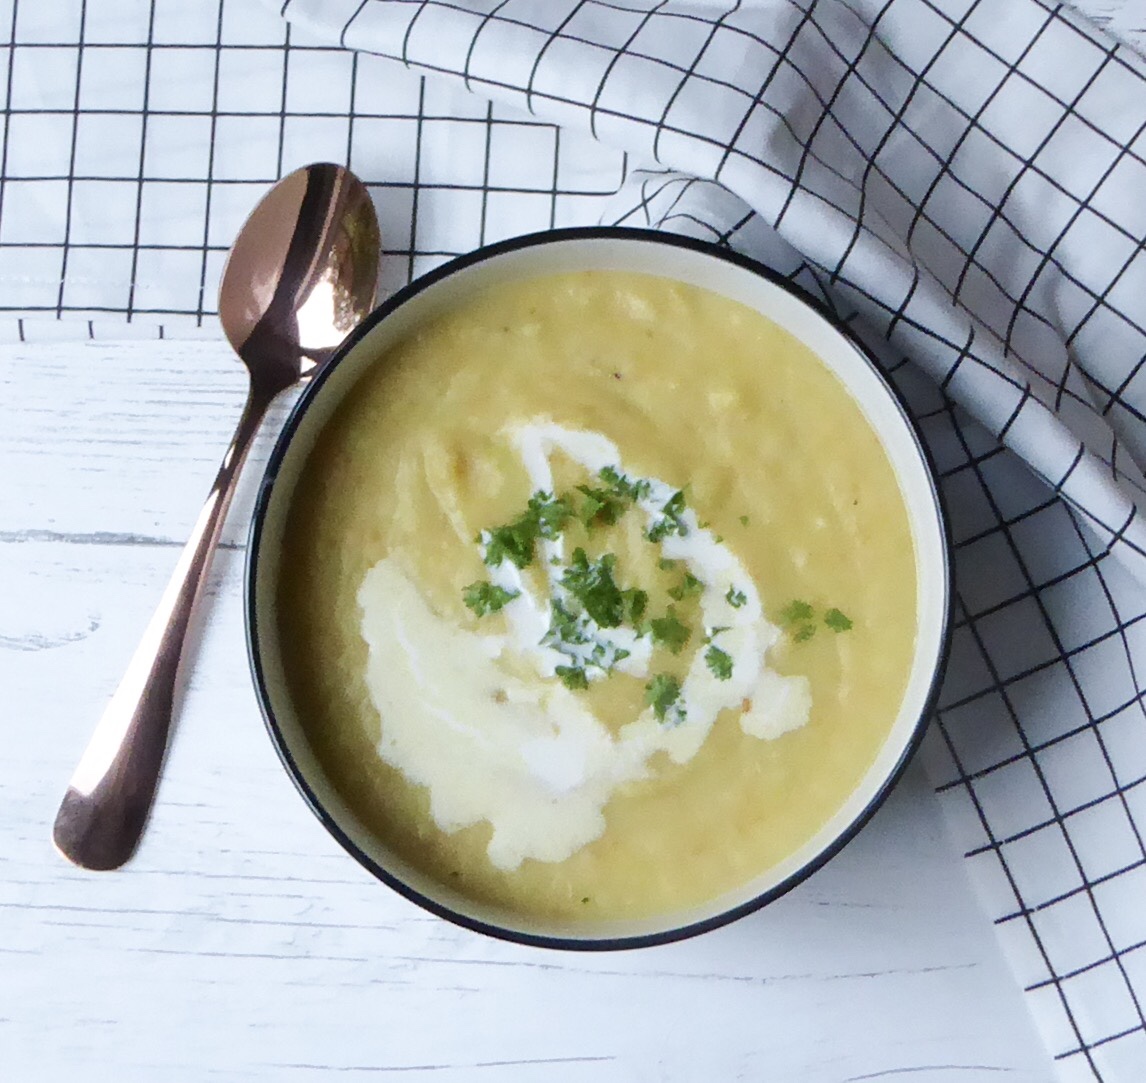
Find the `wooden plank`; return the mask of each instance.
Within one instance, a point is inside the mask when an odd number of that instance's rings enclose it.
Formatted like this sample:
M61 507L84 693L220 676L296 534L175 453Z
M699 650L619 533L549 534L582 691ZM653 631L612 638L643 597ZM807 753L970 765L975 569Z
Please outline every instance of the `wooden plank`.
M9 421L0 433L7 469L0 480L0 686L6 690L8 750L1 760L0 1079L62 1081L98 1065L119 1081L369 1078L547 1080L845 1079L908 1073L915 1080L978 1079L987 1071L1031 1083L1050 1073L1020 997L942 828L928 784L915 772L854 844L803 887L757 915L689 943L618 955L571 955L520 948L471 934L426 915L378 884L338 849L293 790L262 729L247 673L242 628L240 548L219 553L153 822L136 859L120 873L93 875L69 868L49 849L49 827L66 780L149 615L214 467L242 393L242 374L221 348L147 344L120 347L25 346L0 353ZM241 545L251 483L227 534Z

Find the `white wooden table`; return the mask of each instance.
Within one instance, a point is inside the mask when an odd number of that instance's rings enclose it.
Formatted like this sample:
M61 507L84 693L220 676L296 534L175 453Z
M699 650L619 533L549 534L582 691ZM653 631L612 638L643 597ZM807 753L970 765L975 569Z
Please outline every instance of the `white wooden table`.
M436 1080L859 1080L899 1072L940 1083L996 1069L1014 1080L1046 1080L1050 1070L985 919L981 918L925 780L916 772L842 857L780 903L732 927L677 946L593 957L530 950L481 938L429 916L376 883L333 843L293 790L265 735L248 677L242 629L241 576L251 492L276 424L268 424L235 507L212 578L198 646L152 825L134 862L117 874L88 874L68 867L50 848L50 824L72 768L175 561L239 409L245 376L223 344L151 342L122 346L39 344L3 349L0 372L7 417L0 433L0 686L5 690L7 749L1 760L0 1080L70 1080L98 1064L116 1081L272 1079L371 1078L386 1072Z
M125 1083L200 1080L422 1079L440 1081L860 1080L909 1078L915 1083L1003 1078L1019 1083L1049 1080L1052 1071L989 925L979 910L925 779L914 768L882 811L840 857L784 899L735 925L682 944L604 956L559 954L490 941L432 918L376 883L336 846L297 797L265 735L249 682L242 630L241 577L251 493L284 407L271 418L245 476L214 571L165 775L149 832L133 863L113 875L71 869L50 848L50 825L70 772L154 605L205 493L240 407L245 376L221 343L147 342L114 346L39 343L0 348L0 584L0 680L5 706L0 783L0 1081L39 1083L88 1078ZM1140 44L1146 40L1146 0L1093 0L1085 6Z

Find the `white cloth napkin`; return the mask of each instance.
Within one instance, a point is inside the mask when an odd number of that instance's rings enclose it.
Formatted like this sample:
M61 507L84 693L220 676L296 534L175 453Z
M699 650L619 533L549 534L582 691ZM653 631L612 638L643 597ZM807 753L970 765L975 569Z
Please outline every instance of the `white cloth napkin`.
M871 344L909 400L938 466L955 540L958 597L952 659L925 756L983 897L1065 1079L1146 1079L1146 720L1141 703L1146 656L1146 530L1139 515L1146 428L1146 63L1067 8L1038 0L386 0L213 0L116 0L103 5L15 2L0 216L0 335L218 334L211 319L220 265L235 230L269 181L306 160L347 160L374 186L387 242L386 284L392 286L447 256L527 229L602 221L684 230L754 254L830 305Z

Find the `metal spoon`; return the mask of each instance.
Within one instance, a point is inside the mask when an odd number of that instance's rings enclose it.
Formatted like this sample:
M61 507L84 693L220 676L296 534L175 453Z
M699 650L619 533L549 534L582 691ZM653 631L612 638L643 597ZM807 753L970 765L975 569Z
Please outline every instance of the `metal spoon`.
M367 190L353 174L337 165L319 164L301 168L276 184L253 211L231 250L220 287L219 316L226 336L250 373L247 401L208 498L157 609L72 778L55 820L53 839L61 854L79 866L102 870L120 867L135 850L151 807L166 748L173 712L174 693L189 622L215 548L236 478L260 422L273 398L321 365L375 303L380 249L378 222Z

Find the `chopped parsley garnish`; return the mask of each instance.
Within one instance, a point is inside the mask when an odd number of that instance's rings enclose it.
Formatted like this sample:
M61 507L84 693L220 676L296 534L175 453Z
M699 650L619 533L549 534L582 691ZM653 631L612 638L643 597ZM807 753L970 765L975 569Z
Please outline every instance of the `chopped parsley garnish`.
M607 639L599 639L593 634L590 619L586 614L573 612L558 598L551 598L550 627L541 639L541 644L552 648L569 659L568 663L555 667L555 673L569 689L576 690L587 688L590 680L590 670L608 675L618 663L631 653Z
M484 581L479 580L464 588L463 595L464 604L480 617L499 611L510 601L518 596L520 592L516 590L508 590L500 586Z
M493 528L478 537L485 548L484 562L494 568L507 558L519 568L525 568L533 561L537 538L551 539L558 536L573 514L572 508L565 499L539 490L530 497L525 511L511 523Z
M702 592L705 585L696 577L686 571L684 578L680 584L668 590L668 594L674 599L678 601Z
M784 607L779 616L782 623L788 626L790 634L794 642L806 642L815 634L816 624L816 612L813 606L803 600L794 600ZM823 613L823 623L836 633L847 631L853 627L853 621L838 608L832 607Z
M635 502L647 496L651 488L650 482L644 478L634 481L611 466L606 466L599 471L599 477L609 486L612 493L631 502Z
M551 646L568 654L567 648L588 643L589 639L578 617L573 613L557 598L552 598L550 608L550 627L541 640L542 644Z
M793 624L813 619L814 611L812 606L802 600L792 600L780 613L780 620L786 624Z
M635 626L639 625L647 609L648 601L648 595L646 591L633 588L622 592L628 607L628 620Z
M605 487L595 487L580 484L577 489L583 496L579 517L586 527L615 524L631 505L648 494L651 485L645 478L635 481L611 466L607 466L597 474Z
M645 686L647 704L652 707L657 718L663 722L670 709L676 708L674 721L684 721L684 711L678 704L680 693L680 682L676 677L662 673L654 676Z
M577 546L567 560L550 551L550 624L540 642L558 653L560 662L552 672L569 690L586 690L594 679L610 674L630 653L604 631L625 626L640 636L650 636L654 647L678 656L693 639L693 628L670 603L662 616L649 619L650 595L646 590L617 583L617 556L609 551L592 558L585 549ZM484 530L477 538L486 564L495 568L505 560L524 570L536 559L538 542L560 540L571 523L576 531L615 526L635 504L650 516L643 538L658 547L669 537L689 534L687 487L650 502L654 481L624 475L617 466L606 466L594 477L561 493L535 490L520 515L503 525ZM658 672L645 685L646 701L660 721L675 724L685 720L681 678ZM671 576L667 597L677 604L701 594L707 587L681 559L667 558L661 548L657 568ZM479 617L498 612L521 592L479 580L463 590L464 603ZM716 645L715 638L729 626L700 627L698 647L710 672L721 682L732 678L733 654ZM790 633L798 642L811 637L816 628L812 607L799 601L783 611ZM853 622L835 608L823 613L824 624L836 631L848 630ZM736 610L748 604L747 592L731 585L723 597ZM747 514L739 518L747 526Z
M687 507L683 490L677 490L661 508L661 517L646 531L646 537L653 542L660 542L670 535L686 536L688 532L688 527L683 521L682 516Z
M853 621L837 608L831 608L824 614L824 622L829 628L838 633L849 630L853 627Z
M531 518L537 523L537 535L546 539L556 538L574 515L573 509L566 499L539 490L529 499L526 516Z
M583 497L579 514L579 518L586 527L615 524L617 520L624 511L624 507L613 501L606 490L585 485L578 485L577 489Z
M572 561L560 580L562 586L579 601L587 614L602 628L618 627L626 617L625 599L613 576L616 557L608 552L595 561L590 560L583 549L579 547L573 553Z
M519 568L525 568L532 562L537 534L536 524L523 517L514 523L491 529L481 539L485 547L484 561L488 566L495 567L507 559Z
M710 671L720 680L727 680L731 678L733 664L731 656L725 651L714 645L710 645L705 654L705 661Z
M581 666L562 665L555 668L555 673L569 690L583 690L588 688L588 680L585 669Z
M654 643L667 649L674 654L679 654L691 637L691 632L687 625L683 624L676 615L674 608L670 606L664 617L652 619L649 624Z

